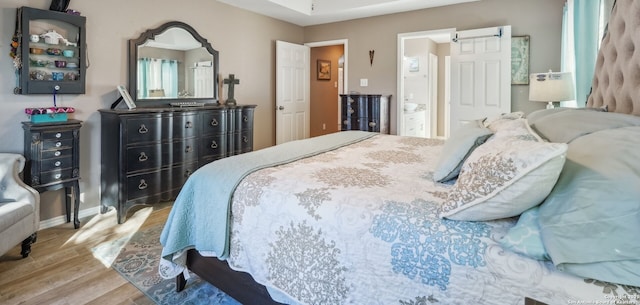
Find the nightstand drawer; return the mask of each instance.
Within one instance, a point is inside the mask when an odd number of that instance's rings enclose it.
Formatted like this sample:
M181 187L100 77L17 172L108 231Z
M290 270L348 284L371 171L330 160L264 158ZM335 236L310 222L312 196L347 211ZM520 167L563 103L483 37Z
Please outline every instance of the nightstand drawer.
M72 170L71 168L67 168L65 169L57 169L49 171L44 171L40 173L40 184L42 185L46 185L52 183L57 183L62 181L68 179L72 178Z
M47 150L41 152L41 159L39 160L43 160L61 157L72 156L73 154L73 150L74 149L62 147L64 148L59 148ZM38 158L33 158L36 159Z
M57 140L49 140L43 141L42 145L42 149L43 151L50 150L54 150L64 148L71 148L73 144L73 139L61 139Z
M69 156L57 158L49 159L45 159L41 161L41 170L44 172L56 169L72 168L73 164L72 158L69 154Z
M65 130L67 131L49 132L43 132L42 135L42 139L45 140L54 140L69 139L73 139L73 131L71 130Z

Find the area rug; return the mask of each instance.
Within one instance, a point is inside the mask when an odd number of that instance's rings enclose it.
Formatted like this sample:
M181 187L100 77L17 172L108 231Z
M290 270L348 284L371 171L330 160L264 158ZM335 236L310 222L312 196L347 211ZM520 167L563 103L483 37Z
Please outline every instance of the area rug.
M137 231L131 236L121 238L109 243L103 244L92 249L94 256L104 262L112 262L111 266L127 280L135 286L151 299L158 304L210 304L241 305L237 301L215 287L201 279L196 275L192 273L184 290L180 292L175 291L175 279L164 279L158 275L158 264L160 259L161 249L159 238L163 225L157 225Z

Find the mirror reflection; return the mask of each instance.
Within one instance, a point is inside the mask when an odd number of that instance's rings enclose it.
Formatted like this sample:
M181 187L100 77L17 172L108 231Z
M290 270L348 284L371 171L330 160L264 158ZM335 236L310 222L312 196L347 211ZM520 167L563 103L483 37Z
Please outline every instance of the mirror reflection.
M139 39L131 42L130 52L135 50L135 54L131 54L135 59L135 63L130 60L130 68L136 73L130 73L130 92L135 92L136 100L197 99L217 99L216 79L217 71L217 52L188 25L177 22L171 22L156 29L145 32Z

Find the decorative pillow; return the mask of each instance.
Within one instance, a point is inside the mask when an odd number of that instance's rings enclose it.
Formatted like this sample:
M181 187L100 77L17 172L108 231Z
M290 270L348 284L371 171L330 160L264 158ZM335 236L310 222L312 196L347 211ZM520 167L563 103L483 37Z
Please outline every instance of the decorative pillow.
M524 113L522 112L513 112L511 113L504 113L500 115L486 118L483 122L485 127L486 127L492 130L492 131L496 131L496 130L493 125L500 122L507 120L512 120L519 119L524 117Z
M517 119L501 120L493 123L492 127L495 132L495 136L491 139L496 139L504 137L514 137L521 140L536 141L542 142L544 140L536 134L531 128L528 123L526 119Z
M500 244L505 248L512 251L537 260L548 260L550 259L544 247L540 234L540 229L538 224L539 206L536 206L522 213L518 220L517 224L509 230L507 234L500 240Z
M637 236L640 232L640 164L637 157L640 150L640 127L626 127L600 131L577 138L569 144L566 163L556 186L539 209L539 222L543 242L554 264L561 270L588 278L640 287L640 240Z
M623 127L634 126L640 126L640 117L621 113L594 111L584 111L572 109L565 111L558 112L540 118L530 122L533 129L543 137L551 142L568 143L581 136L601 130Z
M563 143L551 143L528 140L513 136L500 136L497 132L495 137L485 143L472 152L465 162L456 182L449 192L448 197L441 207L441 217L456 220L480 221L497 219L516 216L528 209L541 203L553 187L564 164L567 145ZM526 120L520 120L521 124L526 124Z
M435 170L433 174L433 179L438 182L443 182L448 181L457 177L459 173L464 161L474 149L485 142L493 133L478 122L473 122L462 126L454 132L450 138L446 141Z

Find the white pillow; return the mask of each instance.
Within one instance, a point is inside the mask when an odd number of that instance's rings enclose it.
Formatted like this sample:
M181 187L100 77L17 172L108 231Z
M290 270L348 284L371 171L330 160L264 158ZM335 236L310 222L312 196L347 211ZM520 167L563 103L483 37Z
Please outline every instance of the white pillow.
M516 216L529 209L541 203L551 191L557 180L565 162L567 145L563 143L552 143L537 141L535 137L518 134L514 134L509 130L509 136L499 135L500 130L487 142L474 150L465 162L455 184L449 192L448 197L441 207L441 217L455 220L478 221L491 220ZM526 120L521 120L521 124L526 124Z

